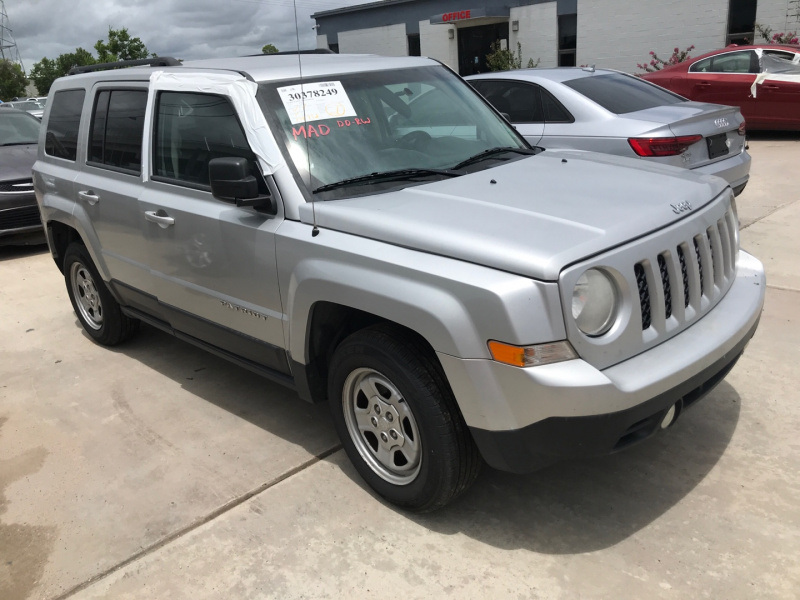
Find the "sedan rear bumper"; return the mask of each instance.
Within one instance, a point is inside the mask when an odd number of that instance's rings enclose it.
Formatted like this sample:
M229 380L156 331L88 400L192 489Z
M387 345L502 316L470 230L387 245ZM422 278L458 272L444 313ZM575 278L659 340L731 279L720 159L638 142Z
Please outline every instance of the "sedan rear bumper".
M742 192L748 182L751 163L751 157L745 150L738 154L717 162L691 169L695 173L714 175L725 179L731 187L736 195Z

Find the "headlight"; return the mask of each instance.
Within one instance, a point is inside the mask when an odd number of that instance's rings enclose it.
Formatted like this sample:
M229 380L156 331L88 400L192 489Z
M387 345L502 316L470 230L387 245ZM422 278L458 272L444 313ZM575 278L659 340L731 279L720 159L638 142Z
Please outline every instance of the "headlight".
M617 298L616 285L609 275L600 270L592 268L584 272L577 281L573 290L572 301L572 315L579 329L588 336L599 336L607 332L615 322L617 311Z

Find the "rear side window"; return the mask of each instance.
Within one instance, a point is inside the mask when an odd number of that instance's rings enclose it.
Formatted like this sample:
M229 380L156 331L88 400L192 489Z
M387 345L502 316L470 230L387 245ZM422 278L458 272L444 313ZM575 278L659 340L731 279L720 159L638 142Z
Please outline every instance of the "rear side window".
M85 96L85 90L68 90L56 92L53 97L47 127L45 142L45 153L52 156L72 161L76 161L77 153L78 135L82 108Z
M670 105L686 101L682 97L632 76L619 73L603 73L563 82L567 86L609 111L616 114L624 114L665 105Z
M244 157L255 165L255 156L249 146L234 109L226 97L196 93L161 92L158 97L156 131L154 142L154 176L201 186L209 186L208 164L211 159L225 157Z
M510 122L515 123L540 123L544 121L544 115L542 109L540 97L540 89L538 85L515 81L481 81L470 82L481 95L500 112L507 114Z
M711 57L697 62L691 66L690 72L705 72L742 74L755 73L759 73L759 63L757 54L753 51L740 51L738 52L731 52Z
M102 90L97 94L93 110L88 161L93 164L106 166L136 174L141 172L142 141L147 95L147 90Z

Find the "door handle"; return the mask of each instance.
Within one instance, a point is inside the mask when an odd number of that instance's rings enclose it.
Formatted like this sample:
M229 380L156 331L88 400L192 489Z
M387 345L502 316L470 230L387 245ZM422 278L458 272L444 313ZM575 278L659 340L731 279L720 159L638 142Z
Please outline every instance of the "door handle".
M696 84L696 85L700 87L710 87L711 83L705 81L701 81Z
M156 223L161 227L165 229L170 226L174 225L174 218L170 217L162 208L157 211L145 211L145 219L151 222Z
M780 86L773 84L763 84L763 88L766 89L771 89L775 90L780 89Z
M91 205L95 205L100 200L99 196L95 195L92 190L87 190L78 192L78 197L83 200L87 202Z

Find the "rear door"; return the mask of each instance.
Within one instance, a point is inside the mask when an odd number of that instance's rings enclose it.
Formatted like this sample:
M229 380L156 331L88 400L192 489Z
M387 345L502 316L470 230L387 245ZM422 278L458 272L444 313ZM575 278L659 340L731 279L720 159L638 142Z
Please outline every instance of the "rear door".
M221 201L212 196L209 184L209 161L214 158L234 156L247 158L260 181L262 194L269 193L230 99L222 95L191 92L160 91L155 98L152 137L152 171L139 201L139 216L153 281L152 294L157 298L162 317L178 331L271 369L288 373L283 336L281 302L278 288L274 233L282 221L282 207L273 215Z
M536 145L541 141L545 122L540 87L533 83L515 80L500 80L479 79L468 81L495 109L504 114L517 130L531 145Z
M743 50L729 52L704 59L693 64L688 72L689 86L687 96L693 100L739 107L746 120L755 123L762 117L762 110L752 98L750 89L759 70L759 60L754 50Z
M141 190L141 164L143 131L148 92L146 82L130 82L100 83L91 89L86 101L90 117L88 126L82 133L86 154L78 157L81 165L75 180L75 193L77 200L77 210L85 211L86 217L82 221L91 225L99 243L89 244L93 248L99 248L110 279L138 287L147 287L149 278L146 250L140 239L140 217L138 211L138 196Z

